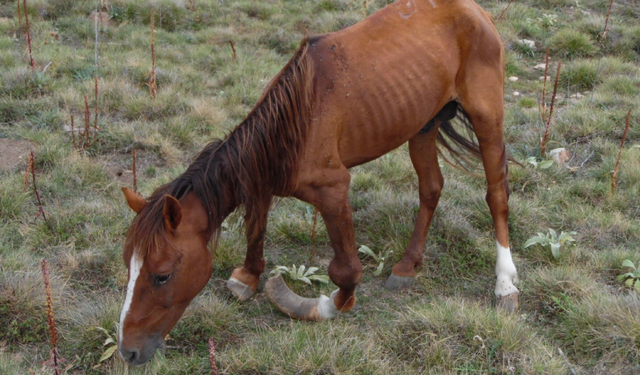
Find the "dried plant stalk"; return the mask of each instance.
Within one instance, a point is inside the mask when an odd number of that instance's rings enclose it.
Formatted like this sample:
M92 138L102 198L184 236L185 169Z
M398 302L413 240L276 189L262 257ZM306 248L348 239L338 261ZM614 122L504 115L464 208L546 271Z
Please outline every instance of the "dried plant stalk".
M137 179L136 160L137 154L135 148L132 152L133 161L132 161L133 181L133 189L136 194L137 194Z
M311 262L315 253L315 244L316 232L317 220L318 214L319 212L317 208L314 208L313 226L312 231L311 238L312 246L309 258L309 262Z
M27 8L27 0L23 0L24 8L23 6L25 16L25 20L27 37L27 41L29 54L30 66L33 68L37 67L36 66L32 54L32 52L30 30L29 22Z
M72 140L73 148L77 150L78 148L76 140L74 124L74 117L75 116L71 115L71 126Z
M606 15L605 23L603 31L601 35L601 39L606 39L607 32L607 28L609 19L611 12L612 7L614 0L611 0L610 3L608 10L607 17Z
M630 109L626 117L625 125L625 129L622 136L620 147L618 155L615 169L612 177L611 188L612 193L617 187L618 183L617 181L619 170L621 159L621 155L626 138L629 128L629 122L632 109Z
M84 95L85 110L84 119L84 132L85 142L83 146L83 150L89 147L90 141L89 142L90 124L90 112L88 104L88 99L86 95Z
M153 99L155 99L157 93L156 70L156 62L154 41L155 27L155 13L156 12L152 11L151 16L151 39L150 44L152 59L152 68L150 74L150 78L149 83L150 93Z
M232 57L233 61L236 61L237 57L237 56L234 44L232 40L229 40L229 43L231 47L232 51Z
M549 63L549 48L548 46L546 50L545 61L545 67L543 81L543 88L541 98L540 112L541 116L543 122L546 122L546 88L547 78Z
M190 10L194 13L195 17L194 16L195 21L200 21L200 16L197 11L195 4L193 0L189 0Z
M34 155L32 151L29 156L27 166L24 177L24 185L23 192L27 192L26 191L28 187L28 178L31 172L34 167L34 159L33 161Z
M97 132L99 131L98 122L98 99L99 93L98 82L98 78L96 75L95 80L95 111L94 124L94 128L95 136L97 136Z
M19 26L22 27L22 18L20 4L20 0L18 0L17 3L17 11L19 23Z
M510 6L514 1L515 0L510 0L508 4L498 17L495 22L495 24L498 24L501 20L503 16L506 12Z
M208 341L209 357L211 372L212 375L219 375L219 372L216 363L216 351L214 342L212 336Z
M46 259L43 259L41 265L43 278L45 287L47 318L52 348L51 353L51 358L55 375L59 375L59 361L57 348L58 340L57 330L55 324L52 299L52 289L49 276L48 267Z
M38 213L36 216L35 221L41 214L48 226L47 217L42 204L39 192L37 188L36 182L35 159L33 151L31 151L29 159L30 168L32 173L32 179L34 194L37 200L38 204Z
M549 113L546 124L545 128L545 132L542 140L540 146L541 151L540 152L541 156L545 154L546 147L550 134L550 125L552 120L554 107L556 98L559 79L562 64L560 61L558 64L556 78L555 77L554 90L552 96Z

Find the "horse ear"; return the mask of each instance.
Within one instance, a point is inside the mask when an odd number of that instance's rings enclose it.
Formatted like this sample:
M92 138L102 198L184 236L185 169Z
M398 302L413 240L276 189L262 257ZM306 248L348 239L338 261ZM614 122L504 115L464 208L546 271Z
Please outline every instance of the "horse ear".
M181 221L182 217L182 209L180 204L178 200L172 196L168 195L165 198L165 202L163 210L163 215L168 229L172 230L176 230Z
M134 192L130 189L126 187L122 187L121 189L129 206L134 212L139 213L148 203L146 200L139 196Z

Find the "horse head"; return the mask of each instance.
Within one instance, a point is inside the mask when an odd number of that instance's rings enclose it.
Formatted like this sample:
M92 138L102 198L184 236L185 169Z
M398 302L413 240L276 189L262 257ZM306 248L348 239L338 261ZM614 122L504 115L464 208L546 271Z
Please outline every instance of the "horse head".
M128 283L125 302L120 317L118 348L121 355L126 361L134 365L141 365L150 360L157 348L163 346L164 338L177 322L191 301L206 285L212 273L212 259L207 247L210 236L208 226L207 216L200 201L194 193L188 193L179 201L170 195L166 195L154 201L148 202L127 188L122 188L129 207L138 214L129 231L123 255L125 263L128 267Z

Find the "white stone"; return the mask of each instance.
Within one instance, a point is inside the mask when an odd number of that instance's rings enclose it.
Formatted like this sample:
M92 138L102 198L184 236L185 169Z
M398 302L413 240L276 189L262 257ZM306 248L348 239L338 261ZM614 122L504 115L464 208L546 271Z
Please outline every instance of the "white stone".
M514 91L513 94L513 96L520 96L520 93L516 91Z
M545 79L545 77L544 76L540 76L539 79L540 81L544 81ZM547 81L550 81L551 77L549 76L546 77Z
M557 148L547 152L548 157L552 158L556 164L557 164L561 166L563 165L570 159L571 155L569 151L564 148Z
M518 42L519 44L524 45L530 48L535 49L535 43L533 40L525 39L522 39L518 40Z
M542 70L544 71L547 65L544 63L540 63L542 64L539 64L533 67L535 68L533 69Z
M518 81L518 77L512 76L508 78L510 80L508 81L514 82Z

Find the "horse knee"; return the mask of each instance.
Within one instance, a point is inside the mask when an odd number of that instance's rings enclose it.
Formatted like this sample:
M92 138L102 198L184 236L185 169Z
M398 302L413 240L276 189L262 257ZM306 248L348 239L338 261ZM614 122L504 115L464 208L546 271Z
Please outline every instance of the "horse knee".
M486 200L493 215L497 214L507 217L508 213L508 187L500 189L490 189L487 193Z
M422 202L428 209L435 210L439 200L444 183L443 179L441 178L430 182L425 188L421 189L420 196Z

